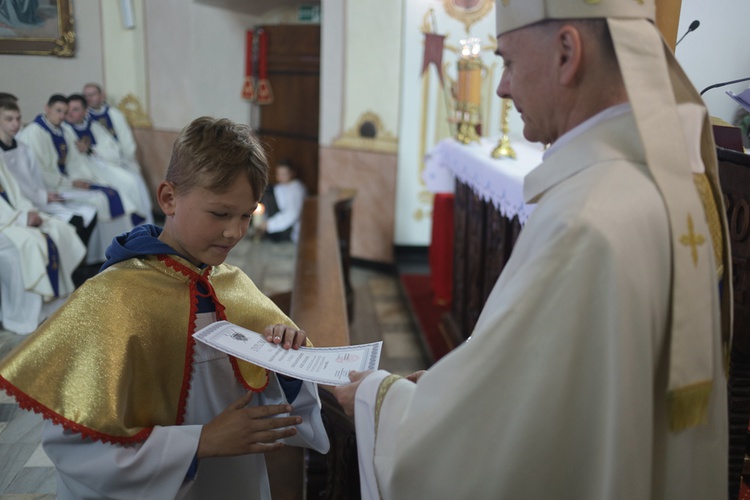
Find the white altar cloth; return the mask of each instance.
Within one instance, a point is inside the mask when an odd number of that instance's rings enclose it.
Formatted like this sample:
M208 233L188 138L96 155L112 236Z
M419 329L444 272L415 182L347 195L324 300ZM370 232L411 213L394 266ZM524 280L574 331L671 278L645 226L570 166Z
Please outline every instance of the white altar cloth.
M518 216L520 223L524 224L533 210L534 204L525 204L523 194L523 180L528 173L541 163L544 150L541 144L531 143L523 139L511 139L511 145L516 153L517 159L495 159L491 157L492 150L497 146L499 138L482 138L480 143L463 144L452 138L441 140L426 156L422 178L429 190L434 193L453 192L456 178L467 185L477 194L487 201L491 201L501 214L509 219Z

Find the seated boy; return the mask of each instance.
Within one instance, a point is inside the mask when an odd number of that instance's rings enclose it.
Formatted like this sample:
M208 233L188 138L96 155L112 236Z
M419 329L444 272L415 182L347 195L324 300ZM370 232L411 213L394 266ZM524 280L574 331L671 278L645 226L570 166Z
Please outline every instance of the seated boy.
M290 241L297 242L299 233L300 220L304 201L306 194L306 189L303 183L297 179L296 172L289 160L281 160L276 167L276 184L266 192L269 199L266 204L268 218L261 226L261 231L265 232L271 241Z
M109 258L100 274L86 282L60 311L40 327L31 339L0 364L0 386L16 398L21 406L41 413L48 420L43 435L43 447L58 471L58 498L271 498L263 454L289 444L307 446L326 454L329 444L320 416L320 405L315 384L287 379L196 342L191 334L210 323L223 319L266 334L268 340L296 350L307 339L238 268L223 264L230 250L244 237L267 180L268 167L261 146L248 127L203 116L184 128L176 140L165 180L158 186L157 199L166 217L164 229L145 224L115 239L107 253Z

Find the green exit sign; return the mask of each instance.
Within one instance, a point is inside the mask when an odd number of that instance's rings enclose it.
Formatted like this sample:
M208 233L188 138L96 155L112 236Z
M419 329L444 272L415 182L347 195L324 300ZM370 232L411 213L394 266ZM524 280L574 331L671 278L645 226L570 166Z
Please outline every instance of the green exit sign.
M320 23L320 5L302 5L298 7L298 21L301 22Z

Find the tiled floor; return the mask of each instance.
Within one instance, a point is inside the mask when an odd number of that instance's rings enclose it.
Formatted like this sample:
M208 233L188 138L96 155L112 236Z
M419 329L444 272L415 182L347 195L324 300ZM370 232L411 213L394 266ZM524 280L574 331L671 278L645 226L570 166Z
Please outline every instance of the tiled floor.
M407 374L426 367L427 362L395 275L354 266L351 270L351 279L355 294L355 317L352 323L350 335L353 344L384 340L380 366L395 373ZM56 487L54 469L40 446L42 421L39 416L19 409L10 397L0 390L0 499L30 500L55 498ZM269 295L290 290L293 278L295 251L293 244L256 241L248 237L236 247L227 262L243 269L259 286L263 292ZM24 338L0 329L0 360Z

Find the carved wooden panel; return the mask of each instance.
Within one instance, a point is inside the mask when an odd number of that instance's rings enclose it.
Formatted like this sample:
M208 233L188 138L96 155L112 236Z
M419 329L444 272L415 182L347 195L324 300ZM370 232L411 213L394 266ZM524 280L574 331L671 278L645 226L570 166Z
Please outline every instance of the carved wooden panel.
M750 280L748 261L750 257L750 156L718 148L720 182L727 212L732 260L734 307L733 345L730 358L730 369L728 385L729 407L729 497L733 499L738 497L741 475L750 479L750 470L743 470L743 464L747 461L748 417L750 413L750 298L747 293Z
M490 202L482 199L467 185L457 180L455 193L454 216L454 255L453 278L453 298L451 311L441 322L441 326L455 346L470 336L492 288L508 260L521 228L520 222L516 216L510 221Z

